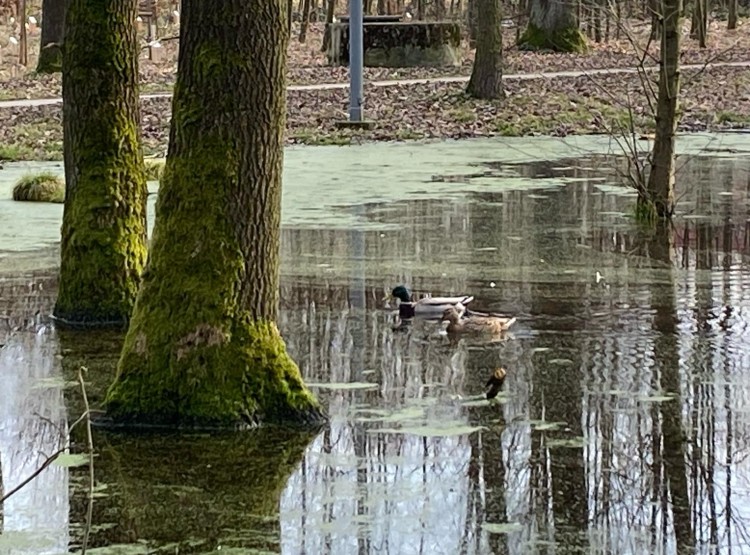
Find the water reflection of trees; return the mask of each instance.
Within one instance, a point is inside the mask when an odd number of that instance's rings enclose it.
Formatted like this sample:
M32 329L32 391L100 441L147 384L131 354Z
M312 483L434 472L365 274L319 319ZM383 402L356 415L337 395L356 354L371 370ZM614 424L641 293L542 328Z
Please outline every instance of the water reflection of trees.
M48 457L64 446L67 421L63 394L64 384L61 373L54 333L49 327L44 326L31 330L17 330L6 338L0 353L0 382L3 386L0 401L0 457L1 461L0 490L8 493L37 471ZM42 471L34 480L12 495L0 509L3 516L1 532L12 538L13 553L56 553L66 551L68 544L68 469L53 464ZM29 305L36 313L37 304L29 300Z
M288 303L281 324L293 352L310 381L373 381L375 389L330 392L332 429L310 447L300 470L292 477L282 500L283 545L288 552L381 552L522 553L554 550L555 542L596 552L683 552L686 547L744 550L747 545L748 427L744 415L750 407L748 388L742 381L743 368L750 367L747 271L743 267L750 243L747 231L747 170L729 172L720 164L707 191L695 188L683 201L711 219L685 218L676 228L649 235L637 232L610 213L622 212L630 199L595 193L595 184L583 183L543 190L537 199L518 191L478 195L453 203L430 201L370 209L369 216L405 225L398 231L364 233L363 309L350 303L352 285L339 278L322 287L289 278L281 297ZM452 290L471 288L485 305L524 314L515 340L487 349L451 345L422 327L394 334L391 319L377 305L397 276L409 280L409 272L394 269L429 263L431 259L443 261L450 279L434 275L417 283ZM441 437L372 433L380 424L359 418L367 409L431 404L429 415L486 426L470 436ZM284 234L286 260L306 251L315 260L347 261L351 247L350 235L322 230L312 240L291 229ZM510 393L503 406L460 408L453 396L479 393L489 370L500 361L512 368L506 387ZM496 289L487 286L467 260L478 266L504 268ZM392 272L369 271L368 258L391 260ZM487 534L484 523L514 523L504 534ZM562 422L558 430L535 431L535 421ZM593 277L598 269L605 278L600 284ZM461 241L451 240L461 228Z
M680 220L675 229L651 235L636 232L621 216L632 200L598 191L597 183L583 181L537 191L536 197L517 190L473 194L451 200L425 200L362 208L359 216L391 226L379 231L284 230L281 329L309 382L372 382L375 388L319 390L329 406L332 426L310 446L282 495L282 548L289 553L413 552L428 553L508 553L551 552L560 543L598 553L631 552L675 553L684 546L742 552L750 542L748 498L749 394L743 371L750 366L747 195L747 167L716 165L706 174L711 186L690 191L683 202L699 216ZM430 325L415 325L395 332L393 315L381 309L383 297L396 282L408 282L417 289L476 293L480 305L521 315L514 339L487 348L463 342L454 347ZM55 363L53 339L32 333L51 306L54 281L34 277L0 282L2 364L11 386L21 376L45 377ZM54 439L41 420L17 416L61 406L62 388L23 393L24 406L0 401L14 416L3 419L2 474L7 483L12 468L39 463L32 454ZM140 453L125 441L121 450L135 495L121 498L125 513L143 497L158 508L161 462L169 457L163 452ZM466 407L458 397L480 394L488 374L499 363L510 368L503 405ZM407 415L407 425L482 425L478 433L432 437L377 431L381 427L397 428ZM220 441L210 456L222 459L228 478L218 495L231 494L241 503L257 503L243 492ZM151 538L176 539L185 531L143 513L138 516ZM66 474L58 470L34 500L67 499ZM6 530L27 518L26 508L6 504ZM217 497L207 494L191 517L200 522ZM117 483L119 466L108 467L104 456L100 475ZM113 536L103 532L100 543L129 538L126 525ZM503 534L488 534L485 524L512 523ZM47 519L55 506L47 502L38 515ZM376 420L394 412L401 415L392 422ZM558 427L539 431L540 419ZM249 464L243 475L250 481L254 471ZM569 178L586 176L571 169Z

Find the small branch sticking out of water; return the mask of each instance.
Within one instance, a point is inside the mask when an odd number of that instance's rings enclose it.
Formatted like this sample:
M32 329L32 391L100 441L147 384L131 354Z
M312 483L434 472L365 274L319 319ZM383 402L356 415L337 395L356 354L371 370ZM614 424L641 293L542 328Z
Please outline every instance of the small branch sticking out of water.
M80 367L78 373L78 379L80 386L86 416L85 421L86 425L87 445L87 450L89 461L89 480L88 503L86 521L81 549L81 555L85 555L89 538L93 513L94 489L94 482L95 478L94 471L94 452L89 402L88 402L83 373L88 368Z
M63 447L51 455L29 476L6 494L0 499L0 503L4 503L9 498L23 488L40 474L58 458L62 454L67 450L67 447Z
M15 487L6 493L0 492L0 515L2 515L2 504L8 499L30 483L55 461L59 457L68 451L70 443L69 439L72 432L80 422L85 422L86 426L89 479L88 502L86 522L82 544L81 555L85 555L90 533L93 511L94 489L94 454L92 430L90 416L91 412L82 372L88 371L85 367L81 367L78 372L78 381L80 385L85 411L68 429L67 437L52 421L40 416L59 430L64 442L63 446L45 459L43 463L32 473Z

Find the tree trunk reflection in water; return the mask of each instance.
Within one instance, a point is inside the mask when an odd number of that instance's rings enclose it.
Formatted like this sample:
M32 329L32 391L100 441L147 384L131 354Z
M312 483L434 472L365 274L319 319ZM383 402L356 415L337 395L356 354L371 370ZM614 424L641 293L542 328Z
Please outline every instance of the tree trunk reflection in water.
M108 484L108 495L95 499L95 524L112 523L111 527L95 527L91 536L91 547L134 542L145 539L158 544L177 542L184 548L213 550L219 547L253 549L277 552L280 547L279 499L289 477L302 460L305 450L317 432L282 429L269 426L239 434L224 433L208 436L183 436L111 434L97 434L94 444L98 446L97 477L101 484ZM86 493L79 490L75 493L80 500Z
M685 447L686 438L682 424L682 398L680 392L680 365L673 269L673 238L671 225L660 222L646 240L646 245L652 259L667 263L667 286L656 285L652 294L655 311L653 327L657 334L654 344L657 382L654 389L677 396L676 399L658 404L659 409L655 408L655 416L661 415L661 459L665 481L661 486L662 507L668 508L671 499L672 516L678 552L695 547L695 543L689 494ZM658 476L662 471L655 459L654 472ZM666 514L662 514L662 523L666 525ZM655 436L652 440L658 444L659 437Z
M555 334L547 337L545 342L536 341L536 345L552 347L550 351L538 353L536 357L531 398L532 418L555 422L565 422L577 437L581 435L582 409L583 394L580 368L585 368L587 364L584 344L577 340L571 340L569 334ZM558 446L546 447L544 455L549 456L547 471L551 481L549 488L552 498L552 521L547 524L554 529L554 542L577 547L585 539L577 531L586 529L588 517L586 479L583 449L579 447ZM570 291L571 301L580 307L585 305L585 290ZM550 307L544 306L535 298L532 305L532 311L542 314L549 314ZM571 359L555 361L550 360L555 352L567 352Z
M351 230L349 238L351 256L359 263L353 265L349 295L350 314L348 323L354 347L351 353L350 360L353 381L358 382L366 381L364 373L364 354L366 347L365 321L366 317L366 290L365 251L365 234L360 230ZM356 512L361 522L367 522L366 517L369 513L368 506L369 479L368 448L368 435L364 426L355 424L353 428L353 446L357 461L357 491ZM358 554L364 555L370 552L370 539L365 527L357 536ZM357 212L362 212L364 207L359 207Z

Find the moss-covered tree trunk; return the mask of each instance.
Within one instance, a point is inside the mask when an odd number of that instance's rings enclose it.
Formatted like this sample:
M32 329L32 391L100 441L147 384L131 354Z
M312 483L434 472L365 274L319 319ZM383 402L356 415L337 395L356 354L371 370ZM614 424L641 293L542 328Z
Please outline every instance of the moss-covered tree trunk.
M285 102L286 45L289 39L285 0L215 0L183 0L178 72L173 101L170 146L156 210L156 222L149 260L114 382L107 396L108 413L116 420L137 424L215 426L241 423L318 421L323 417L314 396L309 392L275 325L278 304L281 188Z
M502 74L502 50L501 5L500 0L476 0L479 14L477 46L472 72L467 88L468 94L476 98L489 99L495 99L503 97Z
M575 10L575 3L564 0L531 0L528 26L519 41L519 47L534 50L544 49L559 52L583 52L586 48L586 40L578 25Z
M679 63L681 38L680 27L680 16L682 12L682 0L663 0L662 5L664 16L662 28L661 55L654 145L651 155L650 172L647 185L647 198L638 198L641 205L640 214L650 213L660 218L669 218L673 215L675 200L674 190L675 176L675 138L678 121L678 104L680 88L680 70Z
M137 0L69 0L65 20L65 46L63 56L63 117L66 196L62 229L60 282L58 297L54 312L57 317L71 323L97 325L126 323L133 306L141 273L146 261L146 202L147 192L140 142L140 123L138 100L138 55L135 22L137 11Z
M65 0L43 0L42 7L42 19L40 49L36 71L39 73L54 73L62 70L62 48L64 33Z

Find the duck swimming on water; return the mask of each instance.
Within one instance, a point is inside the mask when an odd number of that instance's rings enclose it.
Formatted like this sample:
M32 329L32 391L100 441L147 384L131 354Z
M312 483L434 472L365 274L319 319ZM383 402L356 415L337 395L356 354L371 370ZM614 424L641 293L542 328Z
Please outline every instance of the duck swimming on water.
M487 382L485 386L490 388L486 393L486 397L488 400L496 397L498 393L501 389L505 379L507 372L504 368L500 367L495 370L490 378Z
M481 314L471 313L462 318L460 313L452 306L443 311L442 321L448 321L449 323L446 329L448 335L455 335L467 333L474 334L499 334L508 330L516 321L515 317L509 318L491 314Z
M436 319L441 317L447 309L454 309L460 316L465 310L465 306L473 300L474 296L462 295L447 297L427 297L413 302L411 292L405 285L399 285L393 289L391 295L399 300L399 316L402 318L412 318L416 316L431 317Z

